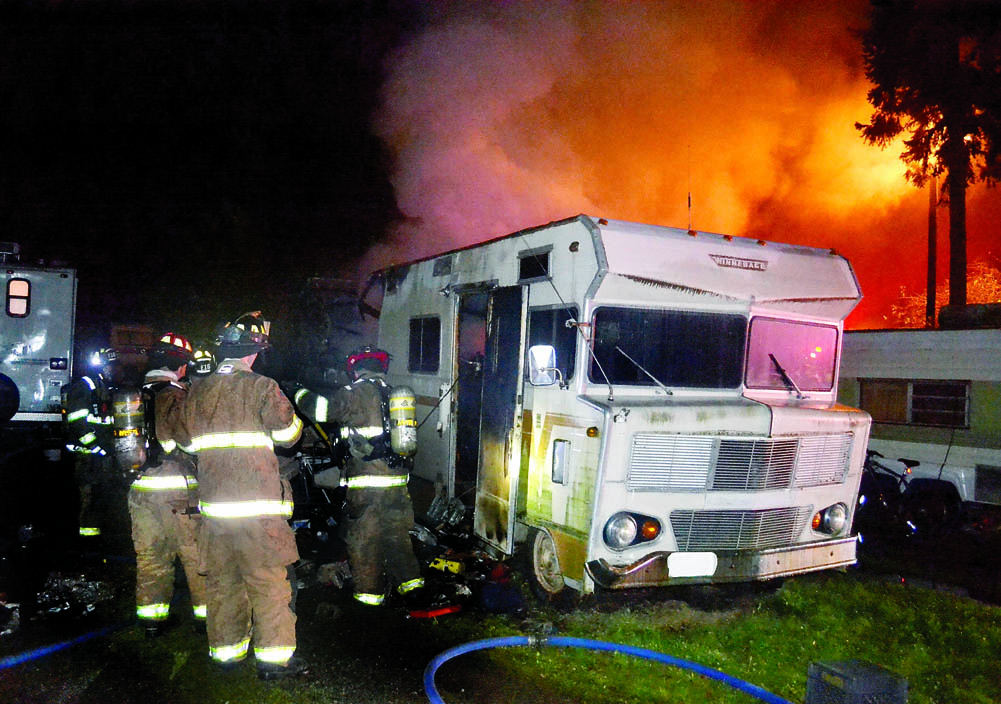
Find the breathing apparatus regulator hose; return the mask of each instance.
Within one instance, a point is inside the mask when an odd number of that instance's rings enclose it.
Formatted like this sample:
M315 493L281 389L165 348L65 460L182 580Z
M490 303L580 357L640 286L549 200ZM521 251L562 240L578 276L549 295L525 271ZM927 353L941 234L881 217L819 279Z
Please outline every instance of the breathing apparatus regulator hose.
M491 648L525 646L537 647L541 646L572 647L600 651L609 651L639 657L688 670L705 677L717 680L768 704L794 704L789 701L752 684L717 670L686 660L643 648L589 639L556 636L548 637L524 636L511 636L486 639L467 643L450 649L435 657L427 666L424 673L424 685L426 694L431 704L446 704L438 693L434 683L435 673L442 664L461 654Z

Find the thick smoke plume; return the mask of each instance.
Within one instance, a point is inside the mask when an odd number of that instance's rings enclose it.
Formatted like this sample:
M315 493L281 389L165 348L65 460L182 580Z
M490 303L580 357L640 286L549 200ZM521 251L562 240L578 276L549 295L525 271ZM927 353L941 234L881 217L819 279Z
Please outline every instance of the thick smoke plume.
M423 28L391 55L376 130L394 155L396 201L408 220L368 256L367 269L439 252L580 213L834 248L850 258L867 298L848 322L853 327L880 327L902 285L917 291L924 285L928 196L905 182L897 146L883 151L864 144L853 123L870 119L858 34L865 26L868 2L765 2L758 0L719 2L574 2L554 0L527 2L457 2L426 3ZM1001 217L1001 197L980 187L968 194L970 261L986 257ZM947 217L940 214L940 276L947 270Z

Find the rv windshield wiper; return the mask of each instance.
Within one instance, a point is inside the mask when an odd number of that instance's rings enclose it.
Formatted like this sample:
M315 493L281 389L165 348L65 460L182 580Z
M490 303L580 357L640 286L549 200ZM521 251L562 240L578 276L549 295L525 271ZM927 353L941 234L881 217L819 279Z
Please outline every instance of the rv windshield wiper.
M614 348L618 351L629 361L653 381L666 395L673 395L673 391L667 387L642 366L626 353L617 344Z
M769 357L783 380L792 390L794 390L798 399L803 399L804 397L799 387L779 362L774 354L769 353Z

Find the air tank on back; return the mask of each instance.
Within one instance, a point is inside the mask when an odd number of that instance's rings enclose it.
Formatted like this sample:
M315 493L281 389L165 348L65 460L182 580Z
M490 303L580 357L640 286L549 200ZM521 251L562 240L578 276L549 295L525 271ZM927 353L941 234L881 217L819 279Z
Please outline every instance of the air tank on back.
M115 390L113 397L113 424L115 459L120 469L125 472L131 472L142 466L146 460L146 446L144 410L140 391L135 387L125 386Z

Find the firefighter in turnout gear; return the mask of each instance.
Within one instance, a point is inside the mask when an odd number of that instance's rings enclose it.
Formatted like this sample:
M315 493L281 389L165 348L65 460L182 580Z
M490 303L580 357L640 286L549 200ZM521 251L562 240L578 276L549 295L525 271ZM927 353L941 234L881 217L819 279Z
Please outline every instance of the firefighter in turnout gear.
M74 454L74 473L79 493L79 534L84 537L99 536L109 514L110 491L108 487L114 476L113 452L114 448L112 390L110 386L118 357L114 349L102 348L92 357L91 364L99 370L97 374L84 375L61 389L64 428L66 436L66 449Z
M148 457L131 486L128 497L137 567L136 599L138 620L145 625L146 637L156 637L168 617L174 582L175 559L180 559L185 572L197 629L204 629L206 610L205 579L199 572L198 534L201 524L197 509L197 483L194 459L177 448L177 437L185 437L180 427L181 410L189 388L182 381L192 357L192 347L185 338L168 332L157 343L150 355L150 370L146 373L142 389Z
M407 485L410 460L392 449L389 411L389 388L384 380L389 364L389 353L377 348L365 347L353 351L346 360L346 370L353 383L339 389L329 398L303 388L297 391L294 398L299 411L316 423L339 423L341 436L349 443L350 455L340 483L347 487L345 514L346 526L345 538L354 585L354 598L363 604L377 606L386 600L385 581L412 607L420 606L426 590L410 536L415 520ZM416 424L411 421L408 425L414 441L403 452L412 454L416 447Z
M291 447L301 436L302 422L275 381L250 370L259 352L269 347L266 325L259 313L246 314L223 328L217 341L219 363L213 373L191 387L183 410L188 439L185 448L198 456L203 567L207 578L207 623L210 657L224 666L244 660L253 646L259 676L264 680L304 672L305 662L292 656L296 648L295 615L290 606L292 594L286 567L299 559L294 535L288 521L292 514L292 499L281 480L274 446Z

